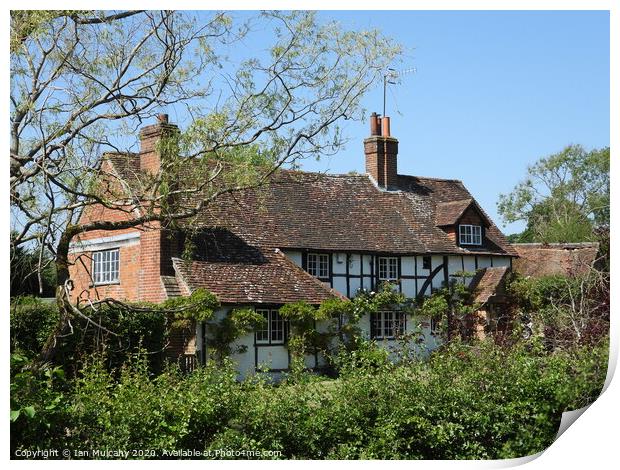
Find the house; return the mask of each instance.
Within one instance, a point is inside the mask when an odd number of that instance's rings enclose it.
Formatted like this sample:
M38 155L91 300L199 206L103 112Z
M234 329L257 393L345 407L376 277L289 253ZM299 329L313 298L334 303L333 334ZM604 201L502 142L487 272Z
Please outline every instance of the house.
M263 187L222 196L191 221L200 228L191 260L181 259L187 235L182 228L171 232L156 224L114 232L95 231L82 234L72 242L74 293L76 299L111 297L132 301L161 301L172 296L187 295L194 289L205 288L214 293L222 304L218 319L240 305L254 308L267 319L264 328L238 340L245 351L234 356L242 376L264 364L275 372L289 368L289 356L286 346L287 326L277 310L285 303L303 301L316 305L332 297L353 297L361 289L372 290L389 281L408 298L428 296L458 273L467 272L484 277L487 268L509 269L517 254L461 181L397 174L398 140L390 135L389 117L370 116L370 136L364 140L366 175L338 175L281 170ZM105 155L103 166L128 181L137 173L157 170L160 160L155 144L162 134L174 128L163 114L157 124L142 128L140 153ZM388 346L401 333L422 325L427 350L437 345L429 319L413 319L398 311L384 311L371 318L363 318L360 325L366 335ZM172 355L207 357L209 353L205 324L177 336L169 349ZM105 208L94 206L83 213L83 220L131 217L125 213L111 213ZM320 366L320 358L308 357L308 367ZM484 287L492 293L494 284Z

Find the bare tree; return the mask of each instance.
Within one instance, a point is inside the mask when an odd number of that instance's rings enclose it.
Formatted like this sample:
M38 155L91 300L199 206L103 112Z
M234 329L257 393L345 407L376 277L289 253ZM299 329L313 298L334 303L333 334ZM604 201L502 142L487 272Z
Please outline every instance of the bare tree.
M56 12L11 12L11 192L13 247L31 243L53 254L58 279L57 298L63 317L42 356L45 360L53 354L55 338L66 330L76 306L70 305L69 244L77 234L91 230L115 230L191 218L222 194L261 185L283 165L295 165L300 159L336 152L344 142L337 122L361 117L360 98L399 54L399 48L377 31L345 32L335 23L320 24L312 12L266 12L238 25L223 13L188 14L169 11L95 12L60 11ZM167 108L188 117L184 132L173 132L160 142L161 168L155 173L140 172L129 180L100 164L103 151L130 152L138 126ZM94 205L128 215L116 221L102 220L79 221L81 212ZM255 51L248 45L271 39L271 44ZM178 180L181 171L185 176L181 185Z

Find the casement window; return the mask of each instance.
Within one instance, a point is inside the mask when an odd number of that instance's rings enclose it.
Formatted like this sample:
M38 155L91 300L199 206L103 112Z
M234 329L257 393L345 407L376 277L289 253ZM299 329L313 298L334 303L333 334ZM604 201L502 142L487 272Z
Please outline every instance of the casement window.
M371 316L371 339L393 339L405 333L406 325L406 314L398 311L379 311Z
M307 272L312 275L320 279L329 280L329 264L330 258L329 254L323 254L309 253L307 256Z
M280 315L278 309L256 309L256 312L260 314L265 318L265 322L261 325L260 329L256 330L256 344L283 344L286 336L286 322Z
M398 257L379 257L378 262L379 280L383 281L398 280Z
M473 225L459 225L459 240L460 244L471 245L482 245L482 230L481 226Z
M119 272L120 266L119 259L119 248L109 250L93 252L92 263L92 278L95 285L100 284L119 283Z

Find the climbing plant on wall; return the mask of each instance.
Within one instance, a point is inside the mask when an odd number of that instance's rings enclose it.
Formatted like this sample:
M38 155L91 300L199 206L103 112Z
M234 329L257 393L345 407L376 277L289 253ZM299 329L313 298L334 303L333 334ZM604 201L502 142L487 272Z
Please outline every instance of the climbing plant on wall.
M217 362L222 362L224 359L232 354L245 352L247 348L242 345L235 345L235 341L241 337L261 327L266 321L262 315L251 308L241 308L239 309L234 309L218 321L213 321L207 322L207 340L210 348L213 352L213 356Z

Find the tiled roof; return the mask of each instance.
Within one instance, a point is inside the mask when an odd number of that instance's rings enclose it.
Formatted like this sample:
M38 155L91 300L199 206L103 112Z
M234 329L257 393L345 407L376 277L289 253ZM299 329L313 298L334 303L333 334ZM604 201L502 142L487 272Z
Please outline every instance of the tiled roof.
M338 175L282 170L272 177L269 184L257 189L247 190L223 195L196 217L184 222L193 226L226 228L250 244L278 248L316 249L398 253L485 254L518 256L513 248L459 180L398 175L398 191L387 191L379 189L368 175ZM465 201L472 202L489 224L485 232L485 244L480 247L458 247L438 225L441 220L467 208ZM113 163L120 174L127 173L128 179L135 173L137 154L127 158L114 157ZM194 204L198 195L192 195L193 200L184 202ZM180 177L180 181L191 178L186 175Z
M367 175L329 175L314 173L282 171L268 185L261 188L222 196L189 224L195 225L225 227L251 244L276 248L340 250L372 252L407 253L477 254L516 255L497 227L491 223L486 232L487 238L483 246L475 248L460 248L435 222L436 205L454 200L473 199L460 181L406 176L399 176L400 191L385 191L378 189Z
M275 304L302 301L317 304L331 298L344 298L343 296L296 265L278 249L250 246L228 230L205 230L201 233L196 248L196 256L190 261L173 258L173 264L175 271L182 281L189 289L204 288L215 294L222 303L244 304L255 303Z
M535 243L513 244L520 257L513 262L513 269L525 276L539 277L551 275L560 275L573 276L587 273L595 262L599 248L598 243L555 243L549 244Z
M469 288L474 294L474 302L477 303L482 304L488 301L497 291L499 285L508 271L508 267L504 266L500 267L489 267L479 270L471 281Z
M464 199L455 201L443 202L438 203L436 207L436 226L443 226L454 225L464 212L472 203L472 199Z
M203 287L214 293L222 303L282 303L302 300L312 303L319 303L329 298L342 296L297 266L278 250L283 249L311 249L337 251L377 252L399 254L490 254L504 256L517 256L515 252L497 227L490 221L481 247L459 247L438 224L437 219L444 220L474 204L484 218L491 221L463 185L462 181L399 175L397 191L386 191L378 188L368 175L330 175L282 170L274 175L266 186L223 195L195 217L181 222L195 229L202 228L204 237L198 239L197 254L193 261L172 260L179 282L191 289ZM132 182L137 172L137 155L128 155L123 158L116 156L110 159L118 173ZM200 196L195 194L186 203L195 204ZM189 175L181 175L180 181L189 180Z
M181 290L179 285L175 276L160 276L162 284L166 293L168 299L181 296Z
M136 179L140 172L140 167L139 154L134 153L112 152L106 152L103 157L104 160L108 160L118 172L120 177L125 180L132 181Z
M293 263L283 254L279 250L275 249L265 253L266 264L208 262L204 261L186 261L173 257L173 264L177 273L191 289L204 288L215 294L220 302L230 304L276 304L303 301L313 304L318 304L330 298L345 298L337 292L331 289Z

